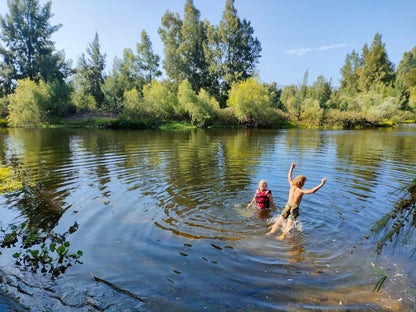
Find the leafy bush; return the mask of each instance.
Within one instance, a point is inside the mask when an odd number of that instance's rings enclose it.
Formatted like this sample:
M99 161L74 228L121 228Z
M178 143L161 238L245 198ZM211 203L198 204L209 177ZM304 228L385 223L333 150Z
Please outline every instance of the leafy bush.
M319 100L308 98L303 101L301 108L301 117L302 121L306 122L310 126L320 126L323 118L323 110L320 106Z
M326 126L330 127L339 128L344 128L349 129L363 126L365 123L365 118L361 113L357 112L344 111L336 109L332 109L325 113L323 122Z
M148 116L148 112L147 112L140 94L137 90L136 88L131 89L133 90L125 91L124 95L123 106L124 107L123 114L128 118L136 119L145 118Z
M175 114L176 98L174 94L168 89L169 88L158 81L154 80L149 84L144 86L143 91L143 101L145 109L149 114L149 115L161 120L165 120L173 118Z
M260 83L256 79L250 78L245 81L233 84L229 94L229 98L227 101L227 105L234 108L236 118L242 123L248 126L265 126L270 123L270 115L272 112L271 106L272 106L268 90L265 86Z
M29 126L41 123L47 121L47 111L44 109L48 107L51 100L50 93L46 84L42 81L38 84L28 79L19 80L15 92L9 96L9 124L16 127Z

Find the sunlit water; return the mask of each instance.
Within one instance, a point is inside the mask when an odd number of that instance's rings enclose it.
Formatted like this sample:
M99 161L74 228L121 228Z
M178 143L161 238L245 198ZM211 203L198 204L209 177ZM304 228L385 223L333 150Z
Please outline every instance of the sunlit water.
M6 230L12 224L26 222L44 231L63 233L76 222L79 230L67 236L71 252L82 251L81 263L74 263L55 280L49 274L33 273L16 264L13 257L19 246L1 249L0 272L1 276L0 310L21 311L26 307L33 311L295 311L317 310L404 311L415 309L416 270L407 245L385 250L380 258L375 255L376 240L363 238L370 233L371 225L389 211L397 194L416 176L416 129L346 131L290 130L229 130L144 131L69 130L65 129L45 130L9 129L0 131L1 162L3 166L22 166L35 182L35 186L0 197L1 227ZM265 235L287 200L288 187L287 174L292 160L298 163L293 175L302 174L308 178L304 188L313 188L325 176L329 181L317 193L304 196L296 226L283 241ZM266 214L245 207L253 197L258 181L265 178L279 209ZM374 267L383 271L388 277L378 293L373 290L381 276L375 272Z

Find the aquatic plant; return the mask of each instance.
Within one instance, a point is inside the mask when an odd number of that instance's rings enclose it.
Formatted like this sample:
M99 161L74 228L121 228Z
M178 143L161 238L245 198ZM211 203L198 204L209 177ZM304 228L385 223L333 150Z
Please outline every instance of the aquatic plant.
M58 234L52 231L48 233L41 232L37 232L28 229L26 222L19 225L13 225L8 229L1 228L0 233L0 248L10 248L15 247L18 242L20 242L20 251L14 253L13 256L17 265L22 266L24 270L29 270L35 273L39 270L43 273L50 273L52 278L56 277L65 272L68 267L72 266L72 262L81 263L79 260L83 253L79 250L75 253L69 253L70 242L66 240L68 235L73 233L79 228L76 222L70 227L68 231L62 234Z

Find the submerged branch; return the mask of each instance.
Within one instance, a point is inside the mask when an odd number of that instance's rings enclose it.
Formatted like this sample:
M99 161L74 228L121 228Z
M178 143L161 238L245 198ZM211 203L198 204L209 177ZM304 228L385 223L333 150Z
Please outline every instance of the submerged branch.
M103 279L93 276L96 281L99 282L103 283L109 286L113 289L119 292L127 295L142 302L146 302L143 299L131 292L127 290L123 289L112 283Z

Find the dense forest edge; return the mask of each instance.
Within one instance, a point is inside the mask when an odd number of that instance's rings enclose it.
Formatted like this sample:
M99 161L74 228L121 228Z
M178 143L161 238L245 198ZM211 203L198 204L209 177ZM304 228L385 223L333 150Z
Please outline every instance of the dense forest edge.
M163 58L153 52L151 40L146 31L142 31L135 51L125 48L121 57L114 58L112 69L106 73L106 55L101 51L98 33L92 34L92 40L73 65L71 60L66 60L64 52L56 49L52 36L63 25L51 25L52 1L41 6L38 0L7 0L9 12L0 17L0 127L75 127L147 129L151 128L170 129L225 127L287 128L294 127L344 129L405 125L416 126L416 45L411 51L403 51L403 57L397 66L390 61L381 34L376 33L371 44L364 44L361 51L352 51L346 55L344 64L340 70L342 76L339 87L334 87L332 81L320 76L310 84L307 70L298 85L280 86L278 82L264 83L260 81L256 67L261 56L261 44L254 34L254 28L248 20L239 17L233 0L226 0L222 18L217 26L206 20L201 20L200 13L191 0L185 0L183 15L167 11L161 18L159 34L164 46ZM378 254L389 242L398 241L414 242L414 230L416 226L415 190L416 180L412 180L403 198L398 200L393 209L371 229L371 236L382 236L377 248ZM29 182L23 170L0 166L1 185L0 194L18 190ZM17 228L0 240L3 245L23 232L23 228ZM70 256L74 259L80 256L79 252ZM50 269L63 268L55 264Z
M201 20L200 13L191 0L186 0L182 19L179 14L168 11L162 16L158 31L164 46L163 59L153 51L151 40L144 29L141 33L141 41L137 43L136 51L124 49L122 57L115 57L110 73L105 73L106 55L101 52L98 32L72 67L72 60L66 60L64 51L57 51L51 37L63 25L51 25L52 1L41 6L38 0L8 0L9 13L0 17L0 127L49 127L53 126L115 128L249 127L278 128L296 127L341 128L348 129L409 124L414 125L416 102L416 47L406 52L397 67L389 60L381 34L376 32L371 45L363 45L361 53L354 51L346 55L345 63L341 69L342 78L338 88L333 87L332 82L321 75L310 85L307 70L300 84L280 87L277 82L263 84L259 79L256 67L261 56L261 44L254 34L254 29L249 20L239 18L233 0L227 0L219 25L213 25L207 20Z

